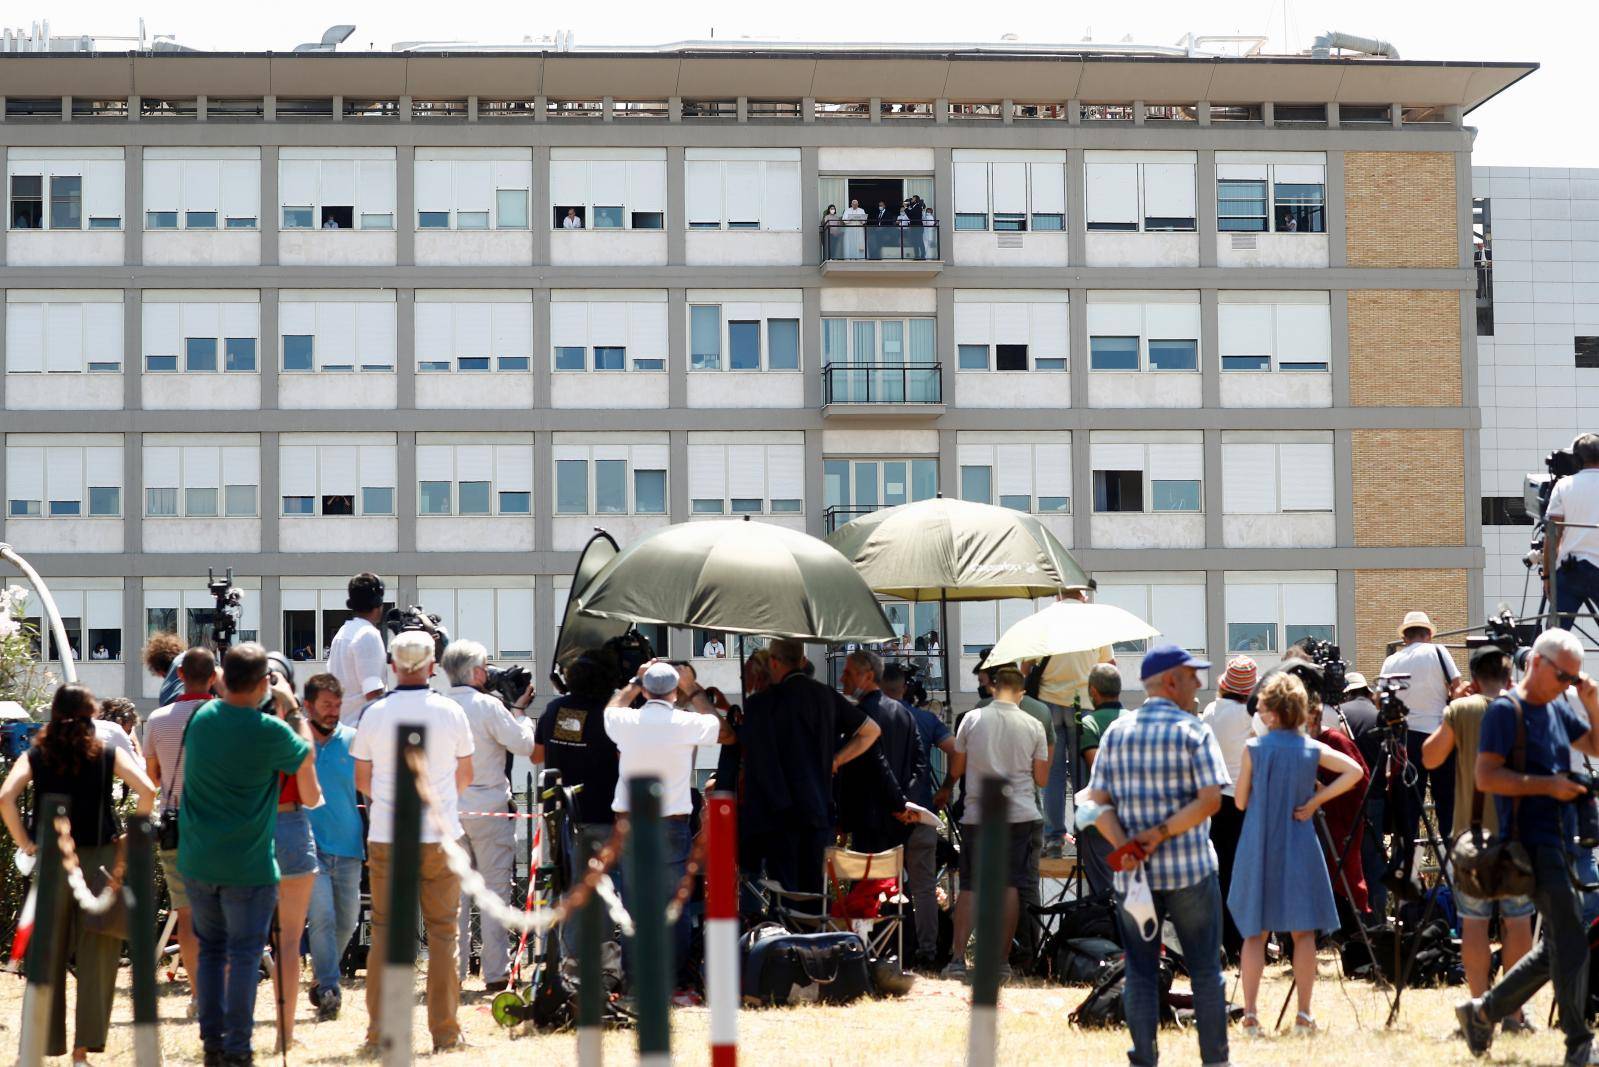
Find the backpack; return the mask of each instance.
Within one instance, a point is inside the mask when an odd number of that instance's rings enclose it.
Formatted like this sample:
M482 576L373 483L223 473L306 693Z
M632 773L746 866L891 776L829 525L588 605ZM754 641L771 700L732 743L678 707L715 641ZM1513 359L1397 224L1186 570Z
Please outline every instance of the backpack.
M1119 1028L1126 1025L1122 999L1125 983L1125 956L1106 963L1088 994L1075 1011L1070 1014L1069 1023L1083 1029L1102 1029ZM1175 1009L1171 999L1171 988L1176 973L1171 962L1163 955L1159 960L1158 978L1160 993L1159 1019L1162 1025L1175 1025L1177 1021Z
M1123 949L1114 942L1103 938L1090 937L1060 940L1055 943L1057 947L1049 963L1050 977L1064 985L1088 985L1094 983L1104 967L1123 957Z
M859 936L850 932L793 934L776 924L760 924L743 937L741 991L745 1004L779 1006L805 1002L844 1004L862 998L873 990L865 944Z
M1379 975L1391 982L1398 976L1392 973L1397 950L1400 970L1404 968L1406 959L1413 951L1416 957L1406 984L1413 986L1459 985L1464 983L1465 977L1459 949L1445 921L1436 917L1420 930L1408 929L1402 934L1391 922L1369 929L1368 934L1377 958L1372 960L1363 940L1356 938L1346 941L1341 949L1341 963L1344 977L1364 979Z

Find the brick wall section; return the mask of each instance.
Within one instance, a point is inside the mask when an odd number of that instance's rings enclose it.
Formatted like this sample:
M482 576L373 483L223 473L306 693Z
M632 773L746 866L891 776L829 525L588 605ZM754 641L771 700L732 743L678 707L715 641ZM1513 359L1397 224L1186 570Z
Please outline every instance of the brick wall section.
M1382 429L1352 431L1352 461L1355 544L1360 547L1457 546L1465 545L1465 435L1461 430Z
M1357 406L1459 406L1462 401L1462 359L1461 292L1454 291L1418 290L1350 290L1348 296L1349 370L1351 404Z
M1461 266L1455 154L1441 152L1351 152L1344 155L1347 265L1354 267L1452 268Z
M1356 634L1353 648L1344 646L1345 658L1352 658L1357 669L1374 681L1386 654L1386 643L1398 639L1397 628L1405 613L1411 610L1426 610L1439 632L1463 628L1468 622L1468 588L1466 571L1459 569L1397 569L1393 570L1362 570L1355 573ZM1466 666L1463 653L1455 652L1455 657L1464 674ZM1462 638L1448 638L1449 643L1459 643Z

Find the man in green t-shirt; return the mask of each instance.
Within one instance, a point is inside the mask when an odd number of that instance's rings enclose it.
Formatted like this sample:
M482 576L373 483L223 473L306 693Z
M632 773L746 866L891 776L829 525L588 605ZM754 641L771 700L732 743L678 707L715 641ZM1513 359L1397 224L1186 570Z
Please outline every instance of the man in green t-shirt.
M1108 728L1123 712L1121 699L1122 681L1118 668L1112 663L1097 663L1089 673L1087 683L1088 696L1093 710L1082 715L1079 726L1080 754L1086 774L1092 767L1101 739ZM1111 872L1106 858L1113 849L1096 828L1091 825L1079 830L1077 855L1090 889L1095 894L1110 892L1112 885Z
M261 645L251 642L231 647L223 661L222 696L196 711L183 738L184 792L180 806L178 868L187 888L199 950L196 1000L206 1064L229 1065L251 1063L251 1036L260 957L276 904L279 873L273 848L281 775L295 774L303 802L315 803L319 793L315 774L314 749L302 719L297 732L265 704L272 693L267 653Z

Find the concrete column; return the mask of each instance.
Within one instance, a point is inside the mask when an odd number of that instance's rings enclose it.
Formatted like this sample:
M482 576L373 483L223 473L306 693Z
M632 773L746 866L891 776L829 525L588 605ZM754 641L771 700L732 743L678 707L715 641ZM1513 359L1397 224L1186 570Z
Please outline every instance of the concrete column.
M801 148L801 188L802 264L806 266L818 266L821 262L821 247L819 234L822 206L819 202L819 148L812 146ZM942 204L935 204L935 209L941 218L945 210Z
M1340 548L1351 548L1355 546L1356 528L1353 502L1352 431L1348 429L1334 430L1334 477L1333 484L1335 501L1336 543ZM1468 541L1468 545L1480 543L1480 538L1476 541Z
M1331 335L1329 369L1332 381L1332 406L1336 408L1349 407L1351 401L1349 345L1348 290L1335 289L1330 291L1330 323Z
M275 95L268 95L263 98L263 121L272 122L276 121L276 99ZM130 113L133 108L133 99L130 97Z
M1197 103L1196 112L1197 124L1202 127L1208 127L1211 125L1210 102L1206 101L1201 101Z
M133 122L139 122L142 108L142 98L135 94L130 94L128 101L128 121ZM271 104L266 102L267 119L272 119ZM270 101L274 98L268 97L266 101Z
M669 432L668 483L668 516L673 523L686 522L691 516L691 506L687 473L689 465L688 430L673 430ZM671 472L677 472L677 476L673 477Z
M936 308L936 320L935 348L940 365L941 398L946 405L953 405L955 400L956 367L955 318L954 289L941 287L935 290Z
M1084 148L1071 148L1067 150L1066 177L1067 246L1068 265L1080 267L1086 263L1086 226ZM1074 110L1068 113L1074 115L1080 113ZM1078 309L1073 308L1075 318ZM948 217L953 218L952 209Z
M279 436L278 431L264 431L259 436L259 467L260 471L259 508L261 523L261 551L264 556L276 555L279 550L279 519L281 514Z
M411 288L396 289L396 336L395 367L397 391L396 408L401 412L412 411L417 407L417 371L415 345L415 290Z
M124 691L131 695L142 694L144 673L141 654L144 642L143 586L141 576L131 573L123 581L122 607Z
M667 359L668 389L668 409L680 409L688 407L687 385L688 381L687 290L680 288L668 289L668 352ZM686 478L671 479L674 486L680 481L686 483ZM674 466L670 469L687 471L687 467L678 468Z
M142 264L142 245L143 223L142 202L142 146L130 145L124 149L125 171L125 183L123 216L124 248L124 263L129 266ZM67 103L70 109L70 96Z
M938 434L938 492L947 499L960 499L960 490L957 431L939 429Z
M948 98L938 98L934 103L934 118L935 124L947 124L949 120L949 102Z
M533 409L546 408L551 406L552 359L550 314L551 310L550 291L547 287L533 290L533 332L532 355L530 363L533 379ZM535 475L535 488L539 482Z
M278 192L279 154L278 146L269 144L261 146L261 171L259 181L261 197L261 207L258 224L260 234L261 264L265 266L275 266L278 262L281 207Z
M7 307L2 295L0 295L0 413L6 410L6 377L5 370L7 362L6 337L7 324L6 319ZM0 147L0 174L6 173L4 151ZM124 375L128 374L126 350L128 346L124 340ZM4 514L0 514L0 530L3 530ZM3 456L0 456L0 468L4 467ZM0 110L3 110L3 101L0 101ZM0 263L3 263L3 255L0 255ZM0 507L0 513L4 512L5 508ZM5 500L4 496L0 494L0 500ZM0 444L3 444L3 437L0 437ZM0 247L1 254L4 247ZM1 479L4 472L0 472Z
M123 406L126 411L136 411L142 409L142 290L129 285L123 291Z
M1094 492L1091 457L1091 435L1086 429L1072 432L1071 443L1072 483L1074 499L1072 509L1073 549L1080 550L1096 546L1092 545L1091 520L1093 512Z
M196 115L195 117L197 122L204 122L208 120L208 97L204 95L199 95L196 99Z
M1327 110L1327 129L1339 129L1340 119L1339 104L1336 102L1330 102L1326 104Z
M4 264L6 260L6 240L9 226L0 226L0 264ZM0 141L0 174L8 174L8 146ZM4 97L0 95L0 123L3 123L4 113ZM4 390L3 383L0 383L0 401L3 401ZM0 409L3 409L3 403L0 403ZM0 341L1 346L4 341Z
M1217 236L1218 232L1215 151L1205 148L1197 152L1196 179L1197 183L1196 220L1199 245L1199 262L1201 267L1217 267Z
M823 537L827 532L825 528L824 459L822 443L822 431L818 429L806 429L804 433L804 481L806 530L814 536Z
M396 264L403 267L415 265L416 217L415 206L415 148L410 145L402 144L396 147L396 211L395 216L397 257Z
M800 118L802 123L815 123L815 105L816 101L814 97L804 97L801 102L801 113Z
M533 511L535 534L535 550L549 553L553 541L554 475L552 437L551 432L536 432L534 436L534 498Z
M332 113L331 117L334 122L343 122L343 111L344 97L341 95L336 95L332 97L331 107Z
M1147 106L1145 101L1133 101L1133 121L1135 126L1141 126L1145 124L1147 116Z
M1212 409L1221 407L1220 389L1221 377L1221 358L1219 346L1219 326L1218 295L1216 290L1207 289L1200 292L1201 327L1199 340L1202 381L1202 408Z
M880 124L882 120L881 114L882 100L880 97L872 97L869 101L869 112L868 121L872 124Z
M550 258L550 241L552 214L549 186L550 164L550 150L548 145L535 145L532 151L532 170L533 176L530 207L531 211L530 222L533 240L533 263L540 266L549 264Z
M547 105L548 101L546 95L539 94L534 97L534 121L538 123L547 122Z
M261 288L260 293L260 334L258 344L258 372L260 376L260 411L276 411L279 406L279 374L281 366L281 348L279 314L279 291L275 288Z
M1340 150L1329 150L1326 154L1326 175L1325 198L1326 225L1329 249L1329 267L1334 269L1347 267L1347 218L1345 196L1345 153ZM1462 238L1467 242L1471 240L1469 219ZM1328 109L1334 109L1338 105L1330 104Z
M468 123L475 123L479 121L478 104L479 98L475 95L469 95L467 98L467 106L466 119ZM402 111L404 111L402 102Z
M614 120L614 99L609 96L602 97L602 122L610 122Z
M259 633L261 641L268 649L283 649L284 639L282 621L281 577L274 575L261 575L260 581L259 602L260 628ZM299 680L303 688L304 678Z
M822 405L823 391L821 336L820 288L808 287L803 290L803 316L801 332L801 367L804 378L804 407L811 411L818 411Z
M398 551L403 554L417 552L416 528L418 509L417 497L418 491L416 465L416 430L402 429L397 432L395 507L399 530Z
M1013 100L1007 98L1001 101L1001 119L1002 125L1012 125L1014 120L1013 109Z
M1355 589L1356 571L1352 568L1344 568L1337 571L1336 586L1336 637L1347 658L1353 661L1355 657L1357 633ZM1472 605L1468 604L1468 618L1475 617Z
M1067 121L1069 126L1075 127L1081 125L1081 100L1073 98L1067 101Z
M1203 431L1203 474L1202 498L1206 548L1217 548L1223 546L1223 484L1224 480L1220 429L1211 428Z
M1205 593L1207 657L1215 666L1207 679L1210 688L1214 689L1225 664L1227 653L1225 605L1225 571L1218 569L1206 570L1206 589Z
M668 98L668 123L679 124L682 122L682 98L679 96L673 96Z
M124 538L123 552L125 556L134 557L142 553L142 526L144 494L142 471L142 433L130 432L123 435L123 463L122 518Z
M953 160L952 149L945 147L934 150L935 209L936 215L941 222L939 229L939 258L947 262L953 262L954 197L953 184ZM953 321L944 319L945 324Z
M553 660L559 622L555 617L555 594L553 575L536 575L534 581L534 616L535 664L542 667L535 667L535 676L542 685L543 679L548 677Z
M1076 288L1068 291L1069 373L1070 402L1072 407L1086 408L1088 404L1089 351L1087 323L1087 289Z
M736 98L736 121L741 124L748 122L748 96L740 96Z
M1391 124L1394 129L1398 129L1402 127L1402 123L1403 105L1399 103L1390 104L1391 120Z
M70 122L72 117L72 95L64 95L60 97L61 105L61 110L60 117L62 122Z
M685 149L679 145L666 149L666 215L665 222L668 245L668 263L675 266L686 263L686 234L688 221L686 207L686 168Z
M1262 117L1264 128L1273 128L1275 123L1274 104L1272 101L1267 101L1262 104Z

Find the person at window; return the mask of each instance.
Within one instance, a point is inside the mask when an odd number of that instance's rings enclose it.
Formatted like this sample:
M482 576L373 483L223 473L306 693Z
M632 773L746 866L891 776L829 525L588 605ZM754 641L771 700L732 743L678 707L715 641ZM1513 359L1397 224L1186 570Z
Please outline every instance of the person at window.
M104 644L100 644L95 647L91 653L91 658L95 660L107 660L111 659L111 654L108 648Z
M1284 215L1283 223L1281 229L1282 232L1297 232L1298 228L1298 221L1296 216L1291 213Z
M1452 755L1432 771L1422 771L1422 746L1427 736L1441 724L1445 707L1450 699L1464 695L1465 687L1452 657L1443 647L1431 642L1435 629L1425 611L1407 612L1398 630L1404 644L1383 661L1381 674L1409 674L1410 686L1396 695L1407 709L1406 761L1416 769L1414 785L1402 785L1396 793L1395 829L1403 842L1401 857L1412 857L1427 790L1431 790L1437 826L1441 829L1452 824L1454 796L1454 760Z
M355 762L350 750L356 731L339 721L343 692L335 676L323 672L305 680L304 701L315 745L317 773L324 803L309 812L317 856L317 871L307 915L308 941L312 959L314 984L308 994L320 1022L336 1019L342 1006L341 961L358 921L361 876L365 856L364 833L354 778Z
M145 818L152 812L157 790L129 754L100 742L91 725L97 704L91 692L81 685L63 685L53 696L49 721L35 738L29 750L17 759L0 789L0 814L19 852L35 856L40 834L57 832L54 824L39 825L37 803L30 811L31 826L25 823L18 803L24 789L32 782L35 798L56 794L68 798L70 831L84 872L110 871L116 864L118 824L112 806L112 776L120 778L136 793L135 817ZM104 1053L123 939L93 930L71 896L59 921L67 926L48 978L50 992L49 1019L44 1051L48 1057L66 1054L65 992L68 961L73 961L76 981L73 1064L87 1064L89 1053Z
M1599 685L1585 673L1582 641L1566 629L1545 629L1534 644L1522 680L1491 703L1480 728L1475 784L1494 798L1500 827L1512 827L1530 855L1535 875L1533 899L1542 921L1543 937L1484 995L1459 1004L1455 1012L1470 1051L1479 1058L1487 1053L1494 1035L1494 1024L1517 1012L1546 981L1552 982L1565 1042L1565 1064L1595 1063L1585 1004L1590 953L1571 873L1571 847L1576 821L1572 802L1586 790L1566 775L1575 752L1599 757ZM1572 710L1565 692L1574 685L1583 710Z
M463 844L490 889L505 902L511 902L516 846L514 821L493 814L514 810L508 773L510 755L532 756L535 744L534 724L524 713L533 696L532 684L510 709L497 697L485 692L489 656L485 647L474 640L456 640L445 649L441 665L452 686L445 694L462 708L473 735L472 780L461 796L462 810L487 814L462 816ZM480 907L481 971L486 993L501 993L509 984L511 938L499 919ZM471 900L463 899L460 911L460 979L465 981L470 945Z
M842 223L836 204L829 204L823 214L822 223L825 235L827 258L832 259L842 258L842 234L840 230Z
M336 230L340 228L337 219L331 216L327 216L324 220L322 228L330 230Z
M1248 702L1258 680L1258 664L1249 656L1237 656L1230 660L1217 686L1217 697L1200 713L1200 719L1212 733L1223 756L1229 776L1236 784L1246 743L1255 734ZM1234 861L1244 816L1235 799L1235 783L1223 786L1221 806L1211 819L1210 835L1217 856L1219 886L1224 899L1231 885ZM1223 948L1230 960L1238 958L1243 942L1230 911L1223 908Z
M866 212L860 205L858 199L852 199L842 217L845 228L844 237L844 253L843 258L857 260L865 258L866 254L865 243L865 229L868 217Z
M584 229L584 224L583 220L575 207L568 207L565 215L562 221L562 227L567 230Z
M381 579L369 571L351 577L348 584L346 606L352 614L342 625L330 643L326 657L328 671L337 678L344 694L341 711L341 722L356 728L364 707L383 695L385 688L385 663L384 640L378 627L383 619L385 588Z
M705 658L725 658L726 654L726 650L721 640L713 636L706 641L702 648L702 656Z
M930 260L938 259L938 239L937 220L933 208L929 205L922 203L920 223L923 228L922 233L922 258Z
M1599 524L1599 434L1585 433L1573 440L1572 451L1580 469L1556 482L1549 498L1547 517L1552 520L1577 524L1569 527L1552 525L1553 533L1545 537L1544 575L1555 577L1554 595L1562 629L1571 629L1578 610L1594 611L1590 603L1599 603L1599 529L1588 528ZM1546 576L1544 594L1550 593Z

